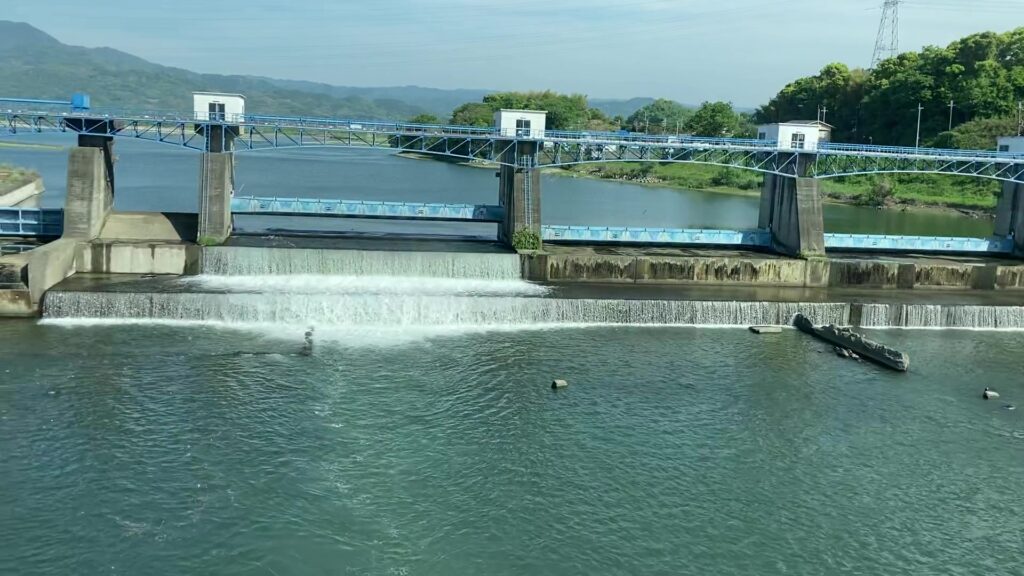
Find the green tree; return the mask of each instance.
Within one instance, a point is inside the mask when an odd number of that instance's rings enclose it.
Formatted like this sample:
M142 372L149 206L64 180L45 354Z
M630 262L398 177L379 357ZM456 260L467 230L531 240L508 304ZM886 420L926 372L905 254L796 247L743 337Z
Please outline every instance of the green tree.
M698 136L707 136L712 137L733 135L739 127L739 119L730 102L718 102L704 102L687 122L686 128L689 133Z
M987 32L967 36L944 47L929 46L918 52L908 52L882 62L872 71L852 70L841 64L829 64L816 75L799 79L791 83L757 111L754 119L759 122L776 122L817 118L820 111L827 110L826 120L834 126L833 137L837 141L911 145L916 141L919 106L921 119L921 137L923 142L969 142L970 138L958 138L956 134L943 134L953 127L973 121L1006 117L1014 113L1018 102L1024 99L1024 27L1002 34Z
M590 108L586 96L577 94L565 95L549 91L541 92L506 92L490 94L484 97L482 102L465 104L457 108L453 113L452 122L459 125L480 126L492 126L494 112L501 109L517 109L542 110L547 112L547 128L554 130L606 130L614 127L614 123L600 110Z
M944 132L938 136L932 144L936 147L945 148L956 148L976 150L994 150L997 144L998 137L1017 134L1018 125L1016 118L993 118L967 122L950 131Z
M487 127L493 125L493 118L495 110L490 104L480 103L468 103L460 106L453 111L451 122L452 125L464 126Z
M409 122L415 124L424 124L433 125L440 124L441 120L436 116L432 114L426 113L422 113L424 114L419 114L410 118Z
M684 128L694 112L691 108L686 107L674 101L666 99L659 99L654 102L643 107L636 111L625 120L625 127L631 131L655 134L677 133Z

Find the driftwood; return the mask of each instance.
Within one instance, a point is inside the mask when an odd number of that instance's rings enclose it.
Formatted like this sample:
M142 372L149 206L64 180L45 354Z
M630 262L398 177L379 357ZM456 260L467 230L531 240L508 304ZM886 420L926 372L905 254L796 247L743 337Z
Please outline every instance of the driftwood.
M910 361L909 356L901 352L869 340L847 328L841 328L831 325L820 327L815 326L810 320L801 314L797 314L794 320L794 326L805 333L812 335L839 348L853 353L857 356L864 358L891 369L904 372L908 370Z

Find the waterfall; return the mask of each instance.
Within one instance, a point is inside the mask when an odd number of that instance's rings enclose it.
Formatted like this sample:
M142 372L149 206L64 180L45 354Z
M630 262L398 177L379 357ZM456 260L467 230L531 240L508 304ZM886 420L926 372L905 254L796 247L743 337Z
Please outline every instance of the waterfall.
M863 304L860 323L862 327L885 328L977 329L994 330L1024 329L1024 307L1006 306L946 305L913 304Z
M116 323L121 322L207 323L230 327L307 327L346 333L364 330L429 333L567 326L631 325L722 326L788 325L799 311L818 324L850 325L851 319L862 327L1010 329L1024 329L1024 308L911 304L872 304L622 299L558 297L557 291L521 280L519 257L515 254L373 251L221 247L204 249L200 275L157 284L140 283L103 289L55 288L45 296L43 311L47 321Z
M844 304L801 304L797 303L576 299L512 296L448 296L404 294L347 294L311 295L228 293L159 293L97 292L81 293L56 291L49 294L45 303L46 318L111 319L148 319L168 321L210 321L219 323L378 327L431 327L528 327L532 325L664 325L717 326L788 325L796 313L801 312L818 322L845 324L848 319L848 306Z
M282 248L214 247L203 249L201 270L203 275L236 276L298 275L452 278L469 278L495 280L517 280L521 279L520 260L517 254L433 252L296 249Z

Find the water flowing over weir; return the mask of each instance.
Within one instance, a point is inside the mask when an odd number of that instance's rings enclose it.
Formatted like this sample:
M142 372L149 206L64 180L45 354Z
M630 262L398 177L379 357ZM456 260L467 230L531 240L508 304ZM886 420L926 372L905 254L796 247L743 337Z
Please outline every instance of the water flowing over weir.
M429 333L592 325L646 325L717 326L788 325L796 313L803 313L817 323L871 327L1024 329L1024 308L944 305L819 303L759 301L726 301L675 299L566 298L547 287L522 281L519 258L516 254L222 247L204 250L201 274L154 287L141 282L127 290L58 288L47 294L43 313L47 320L118 322L124 321L201 322L229 326L313 326L338 332L365 330L419 331Z
M409 277L498 280L521 280L520 259L514 254L434 252L341 250L229 247L204 248L202 260L203 275L226 276L299 275Z

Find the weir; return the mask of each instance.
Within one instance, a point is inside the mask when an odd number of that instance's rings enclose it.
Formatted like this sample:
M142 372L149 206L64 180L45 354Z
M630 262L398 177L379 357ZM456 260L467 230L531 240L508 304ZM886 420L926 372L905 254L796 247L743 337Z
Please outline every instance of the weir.
M281 326L284 331L312 325L342 333L351 330L439 332L590 326L639 325L714 326L789 325L797 312L808 316L814 323L872 327L1024 329L1024 307L945 304L923 305L828 301L828 294L819 294L812 300L729 301L726 293L695 299L683 293L612 293L599 297L522 281L518 255L479 253L244 248L227 246L206 249L199 276L193 278L89 283L86 278L72 278L48 293L44 302L45 319L115 322L138 321L209 323L227 327Z

